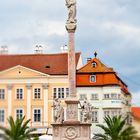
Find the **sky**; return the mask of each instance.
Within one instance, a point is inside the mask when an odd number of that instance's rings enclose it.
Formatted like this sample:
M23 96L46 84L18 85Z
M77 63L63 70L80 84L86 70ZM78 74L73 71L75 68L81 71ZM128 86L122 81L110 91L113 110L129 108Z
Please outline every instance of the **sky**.
M128 86L129 90L133 94L133 99L132 101L133 105L140 106L140 49L140 20L139 16L140 12L140 0L77 0L77 29L75 35L75 43L76 51L80 51L82 55L83 62L85 63L87 57L94 57L95 50L98 54L98 58L106 65L113 68L117 73L120 77ZM45 53L58 53L62 51L59 49L67 43L68 36L65 27L68 12L65 4L65 0L0 0L0 46L7 45L10 53L20 54L25 53L34 53L35 47L37 45L42 45Z

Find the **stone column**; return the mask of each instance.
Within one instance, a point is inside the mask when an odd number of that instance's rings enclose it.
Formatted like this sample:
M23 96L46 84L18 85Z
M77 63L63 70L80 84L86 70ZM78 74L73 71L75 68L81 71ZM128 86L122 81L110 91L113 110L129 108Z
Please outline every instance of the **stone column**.
M27 116L27 120L30 119L31 119L31 98L32 90L31 92L32 86L31 84L27 84L26 86L27 90L27 114L26 112ZM31 122L28 124L31 125Z
M44 126L48 126L48 87L49 87L47 83L42 85L43 86L44 100L44 118L43 123L44 121Z
M13 86L14 85L10 84L7 86L8 90L8 116L12 116L12 90Z

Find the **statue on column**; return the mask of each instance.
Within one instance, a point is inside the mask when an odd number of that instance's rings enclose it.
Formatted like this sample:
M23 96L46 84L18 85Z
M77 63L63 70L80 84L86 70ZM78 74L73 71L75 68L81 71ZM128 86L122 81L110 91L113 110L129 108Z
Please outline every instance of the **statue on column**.
M61 101L57 98L53 100L55 101L53 103L54 111L54 122L57 123L63 123L64 119L64 108L60 105Z
M88 102L86 98L85 97L84 102L82 106L80 102L80 104L82 109L83 119L81 120L85 123L91 123L92 109L93 108L91 104Z
M68 12L68 17L67 24L74 23L76 23L76 0L64 0L66 1L66 5L68 9L69 13Z

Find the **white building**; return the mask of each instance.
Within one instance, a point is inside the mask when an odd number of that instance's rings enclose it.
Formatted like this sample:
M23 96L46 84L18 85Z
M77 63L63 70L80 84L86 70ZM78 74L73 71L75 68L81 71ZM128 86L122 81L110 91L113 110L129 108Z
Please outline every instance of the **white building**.
M98 59L97 59L95 54L95 58L91 59L88 60L86 65L85 65L77 71L76 79L77 81L77 93L78 97L82 103L85 98L91 103L94 108L92 111L92 133L96 133L101 132L101 128L100 130L96 125L99 124L103 124L104 122L104 117L108 115L113 116L122 114L121 115L124 117L128 116L128 122L130 122L130 115L131 99L131 95L128 90L127 85L121 80L113 69L106 66ZM82 115L81 110L79 114L79 119L82 119Z

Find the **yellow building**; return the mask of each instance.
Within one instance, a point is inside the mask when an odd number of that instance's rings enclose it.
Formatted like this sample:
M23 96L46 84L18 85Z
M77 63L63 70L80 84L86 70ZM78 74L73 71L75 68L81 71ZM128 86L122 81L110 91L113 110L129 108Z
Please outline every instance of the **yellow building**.
M53 103L53 98L57 97L62 99L63 104L63 99L67 97L69 93L68 90L68 70L67 57L67 53L62 53L58 54L42 54L20 55L0 55L0 125L7 126L7 118L12 115L15 119L18 117L26 116L26 119L31 119L30 126L36 128L37 128L37 133L45 133L47 128L51 127L51 125L53 118L53 111L52 107ZM78 69L82 64L81 57L80 53L76 53L76 63Z

